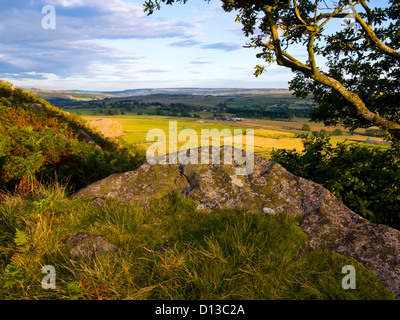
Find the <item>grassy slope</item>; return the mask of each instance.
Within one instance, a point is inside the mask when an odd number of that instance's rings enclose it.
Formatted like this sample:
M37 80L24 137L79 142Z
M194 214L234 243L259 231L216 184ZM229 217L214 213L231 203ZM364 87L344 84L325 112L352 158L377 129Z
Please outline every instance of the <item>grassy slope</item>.
M29 200L11 196L5 197L0 205L1 250L0 271L0 299L213 299L393 299L393 295L380 285L374 274L352 259L327 251L317 251L299 254L299 250L306 240L306 235L297 227L296 220L285 216L265 216L232 210L209 213L195 210L196 204L176 195L152 204L149 208L138 207L108 199L103 207L90 208L90 200L68 200L62 187L56 186L52 188L39 188ZM61 242L66 236L78 232L88 232L104 235L120 248L117 253L102 254L88 259L70 258L69 254L70 246ZM57 275L57 290L42 290L41 285L41 269L43 265L54 265ZM344 265L354 265L357 273L356 290L344 290L341 285L344 276L341 271ZM154 254L167 241L175 250Z
M131 170L141 161L138 150L125 146L111 139L107 139L87 127L83 119L74 115L66 113L34 95L14 87L10 83L0 82L0 190L9 189L27 192L34 187L38 179L51 179L72 177L70 181L79 188L115 172ZM82 130L91 136L97 145L86 142L79 130Z
M32 88L25 88L22 90L29 92L42 98L46 100L48 99L61 98L79 101L100 100L100 99L116 97L112 94L99 93L95 92L84 92L72 91L50 90L44 90Z

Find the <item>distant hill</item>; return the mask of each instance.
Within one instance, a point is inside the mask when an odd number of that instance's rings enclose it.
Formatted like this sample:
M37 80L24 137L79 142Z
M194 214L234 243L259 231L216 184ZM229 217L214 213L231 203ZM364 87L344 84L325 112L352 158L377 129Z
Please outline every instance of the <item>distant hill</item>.
M107 93L95 92L75 91L53 90L46 90L34 88L22 88L23 90L31 93L45 100L54 105L59 106L68 104L72 104L78 101L82 101L101 100L101 99L114 97L117 95Z
M285 89L275 89L271 88L267 89L254 89L232 88L221 89L209 88L171 88L149 89L131 89L120 91L92 91L70 90L48 90L33 88L21 88L24 90L32 93L42 98L55 105L63 105L77 101L102 100L100 99L108 98L132 96L140 96L164 94L174 95L178 94L187 95L200 95L223 96L252 95L275 94L291 94L289 90Z
M103 108L126 108L127 113L133 109L132 104L135 104L136 111L146 114L172 115L205 112L223 112L245 118L251 117L260 118L264 117L273 119L278 118L288 119L292 117L308 118L314 103L311 97L305 99L297 98L290 90L275 88L261 89L227 88L162 88L158 89L133 89L121 91L100 92L66 91L31 89L26 89L56 106L66 109L94 109L98 111Z
M244 94L248 95L255 94L282 93L289 93L289 90L285 89L275 89L271 88L267 89L255 89L233 88L225 88L220 89L216 88L163 88L165 89L159 88L161 89L135 89L120 91L101 92L104 94L110 94L122 96L139 96L143 95L166 94L178 94L201 95L219 95L217 96L226 95L239 95Z

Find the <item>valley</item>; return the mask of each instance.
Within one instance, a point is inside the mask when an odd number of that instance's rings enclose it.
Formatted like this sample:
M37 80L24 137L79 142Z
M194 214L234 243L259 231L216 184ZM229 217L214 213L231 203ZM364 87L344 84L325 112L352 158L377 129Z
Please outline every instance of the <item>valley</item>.
M331 136L331 142L335 145L340 142L373 146L365 141L368 139L382 141L382 137L376 137L364 129L359 129L353 132L343 127L327 127L321 123L309 123L309 114L314 104L311 98L304 99L296 98L289 90L277 89L211 89L180 88L176 89L142 89L113 92L50 91L40 90L35 93L53 103L65 111L82 117L86 120L112 119L120 123L124 131L123 141L147 147L153 142L146 141L146 136L148 131L155 128L168 131L168 121L177 120L179 129L192 128L199 134L202 129L210 129L214 128L221 130L225 128L254 129L254 149L256 154L268 157L273 149L287 149L299 152L303 151L302 134L321 131ZM310 130L305 131L303 125L309 124ZM185 144L181 141L179 145ZM379 146L383 148L388 146Z
M366 139L382 140L382 138L367 136L364 130L358 130L354 134L342 127L336 127L326 128L323 124L317 123L311 123L309 124L311 131L304 131L302 128L305 123L308 123L308 119L297 119L291 122L287 121L248 119L236 122L207 119L196 119L190 118L140 115L99 116L81 115L85 120L112 119L120 123L124 131L123 140L132 143L137 144L146 148L154 142L145 140L148 131L156 128L164 131L168 134L169 121L173 120L177 121L179 130L190 128L195 130L200 137L201 129L216 129L220 131L226 128L231 130L236 129L242 129L243 133L246 129L254 129L254 153L268 157L273 149L294 149L300 153L303 149L303 145L301 135L306 133L319 132L326 129L328 134L333 134L334 130L338 129L342 130L342 135L335 135L331 136L331 143L335 144L346 141L347 144L374 145L366 143ZM69 112L74 113L79 113L78 109ZM183 144L186 142L179 142L178 147ZM379 147L384 148L387 146L380 146Z

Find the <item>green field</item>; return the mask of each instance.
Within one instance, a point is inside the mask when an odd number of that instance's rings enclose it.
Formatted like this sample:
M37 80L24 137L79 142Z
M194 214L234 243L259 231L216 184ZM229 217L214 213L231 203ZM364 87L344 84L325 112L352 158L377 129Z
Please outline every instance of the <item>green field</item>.
M239 89L176 89L142 90L131 90L113 93L74 92L68 91L63 92L53 91L35 91L29 90L63 109L72 110L79 109L82 115L141 115L155 115L203 118L219 118L232 116L242 118L269 119L281 119L306 118L310 116L310 112L314 105L312 98L297 98L291 91L282 89L251 90Z
M262 106L277 106L280 104L288 104L290 108L309 108L312 104L312 99L301 99L297 98L288 91L286 92L268 93L268 95L264 94L254 94L224 95L202 95L180 94L156 94L139 96L135 96L134 99L140 102L147 103L155 103L157 102L165 104L177 103L181 103L192 106L197 107L211 108L216 106L225 104L224 106L232 108ZM120 98L110 99L110 102L115 102L121 99Z
M177 121L178 131L189 128L195 130L200 140L201 129L216 129L220 131L227 128L233 133L233 129L242 129L243 133L247 129L254 129L254 147L255 153L266 156L274 149L295 149L300 153L303 149L302 139L297 135L306 132L302 130L303 123L308 123L306 119L296 119L296 121L248 120L235 122L204 119L200 119L142 115L124 115L122 116L82 116L87 120L103 119L108 118L119 122L122 126L125 133L123 139L128 142L141 145L147 147L153 143L153 141L147 141L146 136L149 130L154 129L160 129L164 131L168 141L169 121L173 120ZM361 129L357 130L352 136L349 131L342 127L326 127L320 123L309 123L312 131L318 131L324 129L332 133L335 129L339 128L343 131L343 135L339 136L332 136L331 141L333 145L345 141L348 143L371 145L364 143L368 137L363 134L365 130ZM179 142L178 146L182 145L185 142ZM383 140L379 138L372 138L376 140Z

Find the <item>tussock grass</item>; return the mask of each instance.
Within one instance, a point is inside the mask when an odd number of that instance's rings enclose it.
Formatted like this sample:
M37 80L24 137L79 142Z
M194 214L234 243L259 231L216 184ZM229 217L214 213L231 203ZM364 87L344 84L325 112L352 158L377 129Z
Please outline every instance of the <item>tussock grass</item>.
M306 240L306 236L297 225L296 219L284 215L268 216L235 210L225 210L215 213L197 211L195 203L176 194L153 202L147 207L141 207L105 198L105 206L91 207L89 199L69 200L66 188L59 184L48 187L40 187L29 198L7 195L3 196L0 205L0 299L241 299L393 299L393 295L381 285L375 275L354 260L328 251L298 252ZM119 247L118 252L93 256L87 259L71 258L69 254L70 246L62 242L66 235L84 232L104 235L112 243ZM357 290L345 290L341 287L342 267L348 264L355 266L357 273ZM56 270L56 290L44 290L41 286L42 275L41 268L45 265L53 265ZM166 243L173 249L160 252L160 246Z

